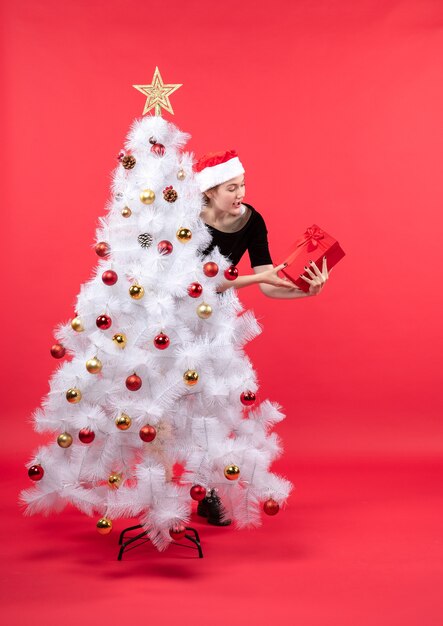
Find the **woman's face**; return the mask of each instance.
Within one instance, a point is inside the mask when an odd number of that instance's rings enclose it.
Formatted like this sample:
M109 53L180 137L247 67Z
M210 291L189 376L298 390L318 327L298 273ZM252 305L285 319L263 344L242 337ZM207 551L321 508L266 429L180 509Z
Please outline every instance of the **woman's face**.
M210 206L218 210L223 211L235 216L241 214L241 203L245 195L245 176L243 174L219 185L206 193L210 200Z

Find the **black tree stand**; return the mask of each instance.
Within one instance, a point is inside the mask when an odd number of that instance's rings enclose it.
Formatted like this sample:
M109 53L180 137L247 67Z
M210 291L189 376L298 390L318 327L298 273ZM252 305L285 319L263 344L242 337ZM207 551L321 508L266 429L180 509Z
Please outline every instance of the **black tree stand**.
M147 537L148 531L146 530L138 534L129 536L129 538L124 541L126 533L142 528L144 527L141 524L133 526L124 529L121 533L119 539L120 550L118 556L118 561L122 560L123 554L125 552L133 549L149 541L149 538ZM195 549L198 551L199 558L203 558L203 554L199 536L196 530L191 527L186 527L186 531L190 531L193 535L189 534L185 534L185 538L195 546L188 545L181 542L173 541L173 544L188 548Z

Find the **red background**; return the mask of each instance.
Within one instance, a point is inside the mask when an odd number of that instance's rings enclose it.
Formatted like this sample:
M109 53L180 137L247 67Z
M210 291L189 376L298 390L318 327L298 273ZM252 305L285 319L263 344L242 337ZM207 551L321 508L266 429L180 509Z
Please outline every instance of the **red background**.
M215 3L172 0L166 3L84 0L73 2L19 0L3 4L2 191L2 231L3 303L1 310L3 359L2 411L7 427L0 443L8 470L13 452L15 468L25 461L42 438L34 434L27 420L44 395L54 363L48 353L54 325L71 317L80 284L89 278L96 258L91 248L98 219L109 196L110 174L132 119L141 115L145 100L131 85L150 83L157 64L166 83L184 83L171 99L176 116L167 117L193 136L188 148L196 153L236 147L247 170L247 198L266 218L274 263L281 261L292 241L313 221L337 237L347 254L319 297L298 301L270 300L253 287L238 293L264 325L264 333L247 347L261 380L261 395L281 402L288 419L278 427L287 451L277 467L298 485L303 475L294 464L347 462L350 469L375 460L393 467L418 461L421 469L441 456L443 438L441 391L441 269L439 235L441 231L443 131L442 41L443 5L439 0L333 0ZM312 488L326 508L338 502L348 470L337 477L335 495L322 489L323 473ZM394 616L404 596L409 598L422 571L392 599L390 609ZM438 480L442 467L435 465L423 475L423 486ZM11 488L11 503L20 487L27 486L20 466L17 482ZM349 485L357 493L370 493L357 479ZM314 612L305 611L303 624L317 624ZM345 623L346 593L343 589L342 620L321 623ZM325 581L336 577L323 562ZM363 567L358 589L361 594L366 582ZM405 547L399 545L394 561L398 564ZM386 484L384 473L376 470L380 486ZM330 605L314 599L310 609ZM442 541L432 534L433 549ZM302 490L313 476L307 471ZM239 268L250 272L246 258ZM421 484L415 469L408 472ZM331 588L329 598L340 597Z

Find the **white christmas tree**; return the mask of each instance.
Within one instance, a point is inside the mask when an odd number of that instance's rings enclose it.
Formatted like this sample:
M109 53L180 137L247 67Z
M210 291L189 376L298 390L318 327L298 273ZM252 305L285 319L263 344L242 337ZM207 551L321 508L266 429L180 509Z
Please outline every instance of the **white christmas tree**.
M34 415L35 430L54 433L54 442L37 450L27 470L35 485L21 494L28 514L61 510L68 502L89 515L98 515L98 532L108 533L116 517L137 516L152 542L161 550L183 534L183 525L189 522L193 500L201 500L209 490L216 489L229 515L239 527L259 525L262 510L274 515L290 493L290 482L270 472L270 465L280 453L279 439L271 428L284 417L277 404L266 400L256 406L257 377L243 346L262 331L252 312L245 312L233 288L219 294L216 289L231 264L216 249L205 257L201 255L212 239L201 217L201 195L192 173L192 155L182 151L189 136L158 115L145 117L133 123L113 178L112 196L106 217L101 219L96 234L98 262L91 279L80 288L73 320L56 328L57 344L51 349L54 358L68 357L51 377L50 390ZM181 475L173 475L178 463L183 469Z

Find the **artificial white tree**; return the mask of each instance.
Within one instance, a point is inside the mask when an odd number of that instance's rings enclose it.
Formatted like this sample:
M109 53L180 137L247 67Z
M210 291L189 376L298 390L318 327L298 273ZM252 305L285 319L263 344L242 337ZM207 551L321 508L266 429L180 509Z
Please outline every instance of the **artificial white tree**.
M278 405L268 400L256 405L257 376L243 346L262 331L252 312L244 310L233 288L217 294L217 286L229 273L230 262L216 249L205 257L201 255L212 239L201 217L201 195L192 172L192 155L182 150L189 136L157 114L134 122L113 177L112 194L106 217L99 220L95 248L99 258L91 279L80 288L73 319L55 329L58 342L51 351L56 358L68 357L51 377L50 390L34 415L35 430L54 433L54 442L37 450L29 466L29 476L36 483L21 494L28 514L62 509L68 502L87 514L100 516L97 527L102 534L110 531L115 517L137 516L154 544L163 550L190 519L193 498L200 500L209 489L216 488L229 515L239 527L259 525L262 507L271 515L287 500L291 484L270 471L270 465L280 452L279 440L271 428L284 417ZM178 463L184 472L173 475Z

